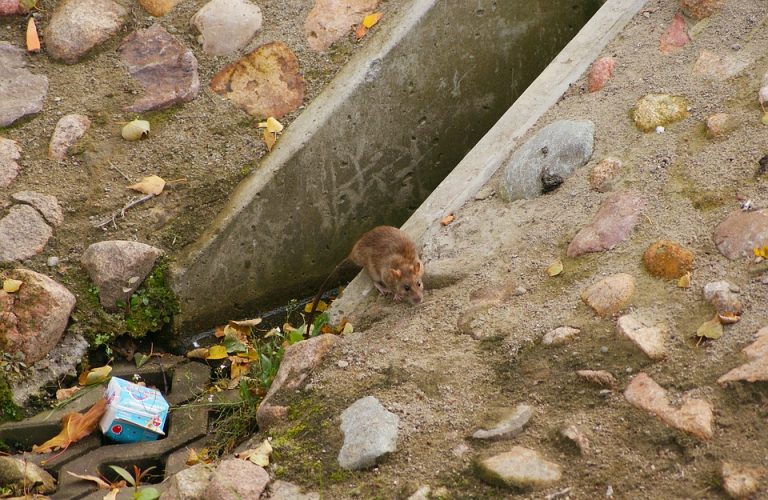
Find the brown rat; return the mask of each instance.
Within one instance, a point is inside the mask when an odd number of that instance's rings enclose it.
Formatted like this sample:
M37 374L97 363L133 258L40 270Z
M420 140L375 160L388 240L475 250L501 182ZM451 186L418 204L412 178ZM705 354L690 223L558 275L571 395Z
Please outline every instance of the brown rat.
M380 292L384 294L392 293L395 300L406 298L411 304L419 304L423 299L423 287L422 278L424 267L419 257L415 244L408 235L399 229L389 226L378 226L363 234L354 245L348 257L339 264L323 283L314 299L310 313L310 318L314 313L327 284L345 262L349 261L364 269Z

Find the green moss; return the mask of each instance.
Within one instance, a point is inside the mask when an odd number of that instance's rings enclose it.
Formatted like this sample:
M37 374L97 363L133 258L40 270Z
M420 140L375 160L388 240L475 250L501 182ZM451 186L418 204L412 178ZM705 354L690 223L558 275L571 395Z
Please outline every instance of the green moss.
M21 409L13 402L11 389L4 375L0 372L0 422L13 421L18 421L23 417Z
M167 275L168 269L168 260L163 260L155 268L131 297L125 306L125 326L128 333L133 337L139 338L144 336L149 332L158 332L165 326L171 324L173 317L179 310L178 302L168 283Z

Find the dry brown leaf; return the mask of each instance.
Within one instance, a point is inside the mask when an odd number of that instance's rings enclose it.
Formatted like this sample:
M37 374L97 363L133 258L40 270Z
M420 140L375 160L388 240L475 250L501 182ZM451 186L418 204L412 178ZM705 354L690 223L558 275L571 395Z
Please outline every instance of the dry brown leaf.
M230 371L230 379L234 380L244 375L248 375L250 368L250 362L247 358L243 358L239 356L228 356L231 362Z
M247 320L231 320L227 323L230 325L244 327L251 327L256 326L262 323L262 318L254 318Z
M67 471L68 474L77 478L96 483L99 489L112 489L112 485L100 477L93 475L77 474L70 471Z
M265 439L259 446L253 449L249 449L236 454L236 458L250 461L256 465L263 467L269 466L270 460L270 456L273 450L271 444L268 439Z
M190 351L185 356L190 359L206 359L209 353L209 349L204 347L200 347L202 348L197 348Z
M47 453L59 449L65 449L71 444L79 441L93 432L96 428L100 420L106 409L106 399L103 398L98 401L84 414L78 413L70 413L62 417L62 429L60 433L39 446L33 446L33 453Z
M77 392L79 391L84 387L80 386L74 386L74 387L63 389L58 389L56 392L56 397L57 401L62 401L70 398Z
M145 177L138 183L129 186L130 189L146 194L158 195L161 194L165 186L165 180L155 175Z
M26 33L26 44L28 52L39 52L41 48L40 41L38 34L37 28L33 17L30 17L28 23Z
M580 370L575 373L588 381L602 386L611 387L615 386L617 382L616 378L609 372L602 370L594 371L596 370Z
M451 213L443 217L440 222L442 226L446 226L448 225L455 220L455 216Z
M118 488L114 488L110 490L110 492L103 497L103 500L116 500L118 493L119 495L120 489Z
M228 99L252 116L279 118L299 107L304 100L305 82L299 70L298 59L288 46L279 42L271 42L257 48L239 60L227 65L214 76L209 85L212 90Z

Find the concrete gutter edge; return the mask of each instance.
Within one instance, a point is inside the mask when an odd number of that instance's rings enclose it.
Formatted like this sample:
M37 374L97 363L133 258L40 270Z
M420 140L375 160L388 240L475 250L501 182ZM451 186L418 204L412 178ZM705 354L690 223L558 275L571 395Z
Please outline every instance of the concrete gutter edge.
M428 230L436 224L445 215L457 210L474 196L481 189L515 149L519 141L549 108L554 105L572 83L579 79L607 45L641 9L648 0L608 0L516 101L491 129L464 158L403 225L402 229L419 242L423 241ZM334 302L329 311L332 321L337 322L345 317L355 320L363 315L365 302L370 292L374 289L368 277L361 273L345 289L344 295Z

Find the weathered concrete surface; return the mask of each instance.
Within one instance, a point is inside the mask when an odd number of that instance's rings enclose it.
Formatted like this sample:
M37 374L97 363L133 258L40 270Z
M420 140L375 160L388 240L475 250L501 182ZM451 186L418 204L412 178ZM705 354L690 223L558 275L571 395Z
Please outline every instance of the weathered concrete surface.
M329 86L286 130L276 147L255 172L240 184L212 226L179 257L171 278L182 305L177 325L181 330L202 328L230 318L252 314L256 308L279 303L315 287L348 252L358 236L379 223L400 224L412 213L496 121L601 4L599 0L535 0L520 2L421 0L400 11L398 19L385 26L352 59ZM577 54L587 67L602 46ZM487 177L461 181L463 189L479 188ZM504 137L502 144L505 157L518 135Z
M419 241L428 241L433 233L437 233L441 227L439 222L442 217L455 211L476 194L505 162L519 144L520 140L542 115L557 102L570 85L578 79L612 39L620 32L626 24L645 4L645 0L608 0L600 9L504 114L494 126L463 159L419 207L401 228ZM329 312L336 322L343 317L354 319L362 310L373 285L365 273L360 273L345 289L344 295L334 302ZM429 278L430 268L426 267L425 281Z

